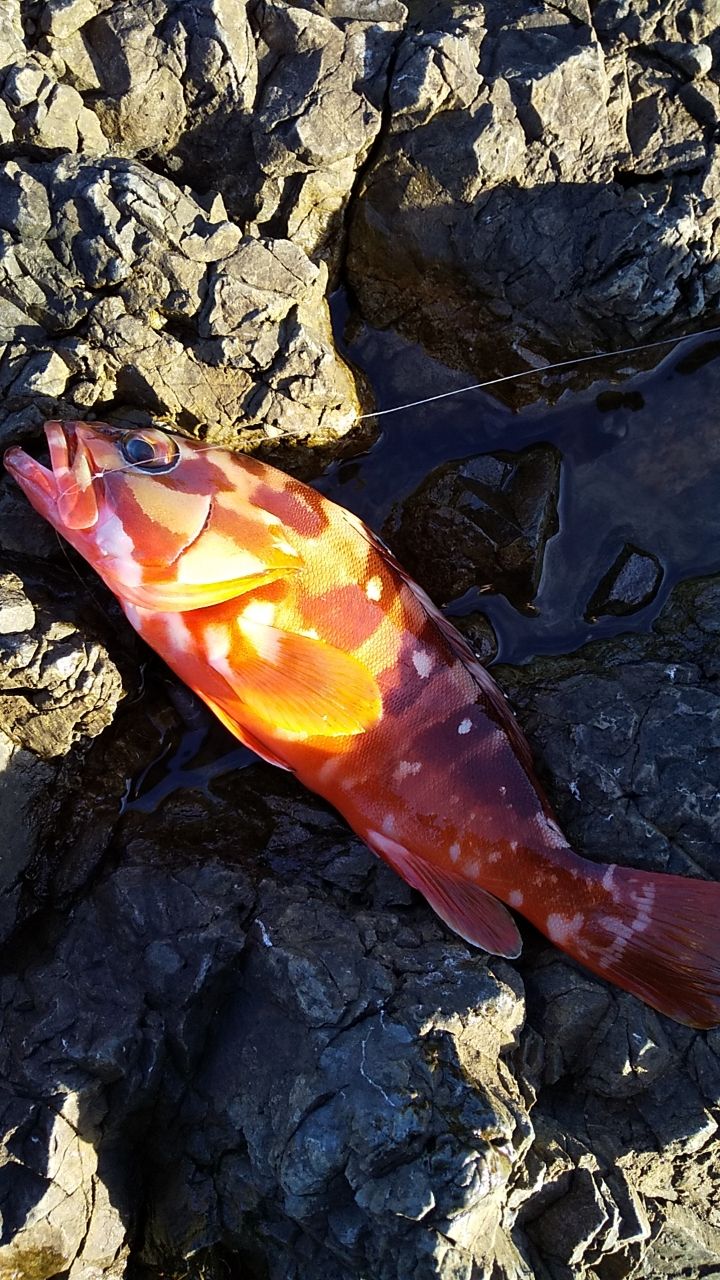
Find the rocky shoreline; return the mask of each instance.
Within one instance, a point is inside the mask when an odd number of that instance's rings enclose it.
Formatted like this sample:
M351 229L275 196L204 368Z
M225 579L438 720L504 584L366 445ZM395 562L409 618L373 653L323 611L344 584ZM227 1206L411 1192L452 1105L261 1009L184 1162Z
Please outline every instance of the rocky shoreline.
M700 1279L720 1271L720 1030L702 1034L675 1025L573 966L528 929L518 965L479 955L450 933L320 802L270 766L213 765L229 741L140 645L102 585L70 560L6 478L0 484L0 810L7 841L0 856L1 1009L0 1280L227 1280L359 1280ZM75 415L131 423L161 420L203 438L260 452L300 472L360 447L358 413L372 398L335 350L327 294L342 282L367 323L394 328L450 367L484 378L566 355L699 329L713 320L720 295L718 128L720 124L720 12L713 0L481 3L440 0L263 0L243 6L221 1L8 0L0 12L0 388L0 441L36 442L44 418ZM530 738L541 775L568 837L589 856L715 879L719 876L720 576L677 585L650 629L495 671ZM490 582L513 598L532 601L557 519L561 456L548 444L443 463L395 513L384 534L441 603ZM662 568L653 548L627 544L587 592L589 616L631 617L658 596ZM494 650L487 623L462 624L488 657Z

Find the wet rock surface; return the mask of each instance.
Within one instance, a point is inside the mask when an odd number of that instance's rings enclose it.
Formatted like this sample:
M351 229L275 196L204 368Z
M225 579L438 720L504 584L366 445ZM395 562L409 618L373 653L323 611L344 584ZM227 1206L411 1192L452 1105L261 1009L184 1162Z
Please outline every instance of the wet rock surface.
M7 481L0 484L0 938L4 947L0 988L0 1280L223 1277L432 1280L706 1277L720 1268L720 1036L681 1029L579 970L528 930L518 966L472 952L295 781L259 763L242 769L224 734L138 644L103 587L65 561L53 536ZM459 365L505 366L508 351L615 345L714 308L719 289L715 230L718 21L711 3L506 6L359 0L110 4L105 0L9 1L0 13L0 208L1 442L31 441L48 415L163 421L213 440L262 449L339 448L356 421L356 384L335 353L325 299L351 224L348 276L369 322L393 323ZM678 587L653 630L498 674L532 739L540 770L569 838L591 857L718 877L718 579ZM530 603L555 517L559 458L548 446L470 458L433 473L390 530L396 549L440 600L486 583ZM640 606L649 550L629 587L621 563L604 595ZM477 648L494 653L493 629L477 615L462 622Z
M49 1277L69 1266L120 1276L141 1264L154 1277L192 1256L210 1273L222 1257L240 1259L250 1274L400 1277L410 1256L418 1276L628 1274L670 1277L680 1248L693 1276L720 1257L714 1218L720 1098L719 1037L681 1029L573 966L529 933L520 967L483 957L445 931L426 906L357 842L330 811L268 765L224 774L215 767L166 795L107 796L100 824L96 789L124 764L139 776L201 717L180 697L175 711L154 693L142 729L120 716L94 746L75 746L56 766L72 776L81 768L85 795L70 837L34 889L31 943L21 931L2 990L8 1174L0 1189L6 1231L0 1267ZM570 838L591 855L692 874L717 875L717 778L710 767L699 784L695 762L717 758L717 578L678 589L653 633L588 647L580 655L497 672L531 737L553 801ZM58 789L57 774L31 778L35 804Z
M521 606L533 601L542 569L545 544L557 527L557 507L561 460L559 452L550 445L537 445L515 454L506 452L483 455L447 465L433 472L390 522L384 532L401 561L435 600L444 603L474 588L502 591ZM427 555L427 546L435 548L431 560Z
M715 211L718 179L718 31L716 10L678 0L662 5L528 3L510 6L490 0L474 5L441 1L422 6L398 48L389 93L391 121L365 175L353 219L348 269L366 316L379 325L391 323L454 366L508 372L528 351L561 358L570 352L625 346L680 320L687 325L708 308L717 309L720 285Z
M626 544L613 564L599 584L588 604L587 616L592 617L605 614L620 616L631 614L650 604L657 594L662 580L662 569L657 557L650 553Z

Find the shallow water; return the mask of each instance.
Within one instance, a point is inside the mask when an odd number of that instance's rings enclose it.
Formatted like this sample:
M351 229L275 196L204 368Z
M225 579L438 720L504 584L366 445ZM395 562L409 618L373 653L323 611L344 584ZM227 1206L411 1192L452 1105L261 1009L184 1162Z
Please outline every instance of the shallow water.
M668 353L651 372L638 372L630 357L620 367L616 358L587 365L593 383L581 391L563 390L567 374L530 375L523 389L538 386L537 400L515 411L490 391L473 391L378 418L381 434L367 454L335 464L316 484L326 495L348 507L379 532L395 504L412 493L435 467L447 461L501 449L514 451L541 441L553 443L562 453L559 529L548 545L534 613L516 608L502 596L472 591L448 607L450 616L482 610L493 623L500 645L498 659L523 663L539 653L566 653L597 637L649 628L676 582L720 569L720 334L712 337L692 337L667 348ZM361 327L349 343L342 339L346 310L343 298L336 301L336 335L342 353L369 378L379 411L472 382L472 378L444 368L395 335ZM663 568L662 588L651 604L632 616L585 621L588 600L626 542L657 555Z
M534 612L515 607L500 594L470 592L445 610L453 616L482 610L492 622L499 642L499 660L524 663L536 655L571 652L594 638L650 628L674 584L720 568L720 336L690 338L668 347L668 353L649 373L616 358L592 365L592 383L581 390L567 390L565 373L531 375L523 390L526 397L535 380L537 399L515 410L491 391L474 391L377 418L380 434L370 450L332 465L315 483L323 493L351 509L379 532L396 504L409 496L434 468L448 461L499 449L514 451L543 440L554 444L562 454L559 530L548 544ZM348 306L340 295L335 300L336 339L344 356L369 379L379 411L469 384L474 379L438 364L395 334L354 326L352 339L344 340ZM186 732L166 745L161 757L129 786L126 807L149 811L181 787L207 788L215 777L258 759L243 747L224 752L228 737L200 702L177 691ZM605 617L589 623L584 615L593 591L626 542L656 554L663 567L663 583L653 603L627 618Z

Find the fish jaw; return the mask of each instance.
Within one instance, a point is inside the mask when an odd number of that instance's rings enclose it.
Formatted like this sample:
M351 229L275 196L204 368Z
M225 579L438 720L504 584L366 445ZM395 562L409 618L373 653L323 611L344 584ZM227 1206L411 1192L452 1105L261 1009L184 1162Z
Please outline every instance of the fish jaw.
M7 469L20 486L35 509L59 531L67 536L69 531L81 532L92 529L98 521L98 505L95 490L95 476L90 455L78 429L79 424L51 421L46 423L44 428L50 455L50 469L43 466L16 445L5 453L4 462Z

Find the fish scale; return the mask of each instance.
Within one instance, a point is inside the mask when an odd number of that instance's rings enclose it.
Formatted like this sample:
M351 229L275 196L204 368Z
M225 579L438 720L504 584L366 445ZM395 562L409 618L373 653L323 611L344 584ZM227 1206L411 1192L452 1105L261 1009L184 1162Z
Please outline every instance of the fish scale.
M473 945L514 958L522 943L509 906L517 909L571 957L682 1023L705 1028L720 1023L720 884L593 863L570 849L535 778L530 750L502 694L461 637L362 522L312 489L258 461L156 429L127 432L99 423L46 423L51 466L45 469L17 447L7 451L5 464L37 510L85 557L114 592L133 626L241 741L330 801L371 848L423 895L447 924Z

